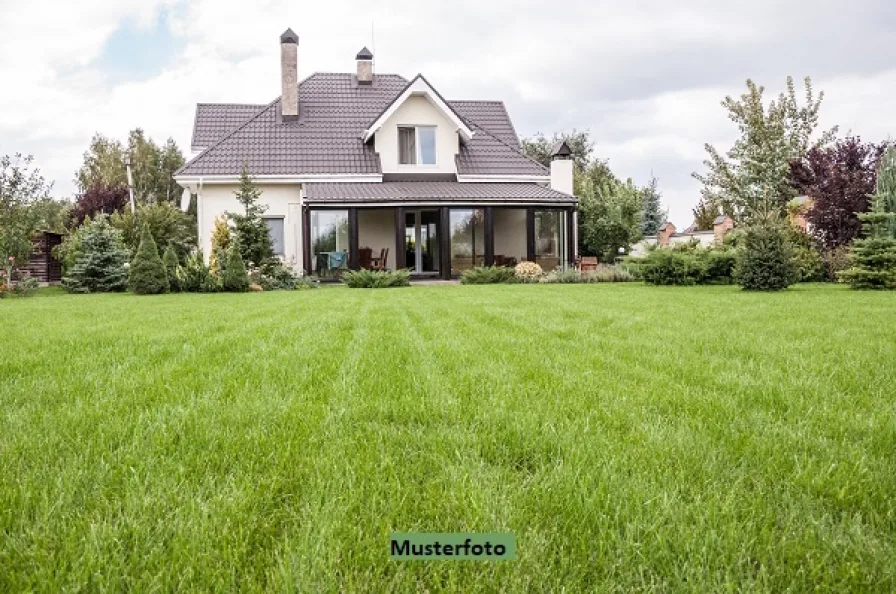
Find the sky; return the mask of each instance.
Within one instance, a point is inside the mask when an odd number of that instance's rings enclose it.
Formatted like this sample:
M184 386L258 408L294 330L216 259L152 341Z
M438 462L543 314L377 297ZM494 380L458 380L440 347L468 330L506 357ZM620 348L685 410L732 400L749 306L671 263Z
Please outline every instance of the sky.
M520 136L575 130L589 130L598 157L605 158L616 175L643 185L655 174L671 219L680 229L688 225L701 188L690 174L702 171L706 142L727 151L738 132L719 103L725 96L742 94L747 77L766 87L769 101L784 88L786 76L811 77L816 91L825 91L820 124L876 142L896 136L896 3L891 0L730 2L725 0L631 1L429 0L330 0L321 3L290 0L114 0L42 1L0 0L0 154L31 153L60 198L75 193L74 174L94 132L124 140L129 129L141 127L159 143L171 136L188 155L196 102L269 102L279 95L279 35L289 26L299 34L299 78L317 71L354 71L354 56L365 44L374 52L377 73L422 74L448 99L503 99Z

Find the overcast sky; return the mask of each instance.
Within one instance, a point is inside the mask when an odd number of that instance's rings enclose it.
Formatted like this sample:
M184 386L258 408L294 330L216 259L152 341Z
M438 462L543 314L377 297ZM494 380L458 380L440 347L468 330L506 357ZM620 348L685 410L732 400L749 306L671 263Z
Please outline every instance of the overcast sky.
M91 136L96 132L123 139L129 129L139 126L158 142L172 136L187 154L196 102L268 102L279 95L279 33L291 26L299 35L299 77L317 71L353 71L355 53L366 44L376 53L375 70L412 76L421 71L447 99L503 99L521 136L574 129L590 130L598 156L608 158L613 172L643 184L655 173L673 221L681 228L689 224L700 187L689 175L701 169L706 141L727 150L737 132L718 103L727 94L740 94L748 76L777 94L788 76L812 76L815 88L826 92L822 121L876 142L896 135L896 2L885 0L787 2L763 0L736 3L717 0L642 1L416 0L330 0L323 2L281 0L88 0L48 2L0 0L0 153L31 152L61 198L74 192L73 176Z

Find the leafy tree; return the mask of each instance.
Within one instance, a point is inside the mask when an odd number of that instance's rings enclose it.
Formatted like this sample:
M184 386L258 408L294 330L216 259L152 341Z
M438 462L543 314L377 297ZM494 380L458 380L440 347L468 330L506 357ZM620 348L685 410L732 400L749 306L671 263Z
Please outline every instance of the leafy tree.
M32 251L32 235L40 221L41 213L35 206L48 198L52 184L47 182L38 169L32 167L33 157L17 154L13 157L7 156L0 157L0 256L6 264L11 257L16 265L23 265L29 261Z
M71 264L67 267L66 274L63 278L63 286L71 292L84 293L125 291L128 283L128 272L125 266L128 254L122 243L120 232L111 226L106 215L99 215L95 221L87 221L77 232L77 242L72 247L70 258Z
M209 265L210 270L214 274L220 274L219 263L222 254L226 254L229 248L231 241L231 232L226 220L220 217L216 217L211 237L211 251Z
M756 223L747 229L741 240L742 245L738 258L735 275L739 283L744 289L770 291L783 290L798 280L799 270L786 230L779 221L772 219Z
M605 260L612 260L617 256L619 248L627 248L640 238L643 201L642 192L630 181L620 182L613 176L595 170L592 175L586 177L579 207L580 211L581 239L590 252Z
M877 193L881 198L885 212L896 213L896 146L891 146L882 156L879 167L877 171ZM891 236L896 238L896 219L891 224Z
M790 162L790 173L794 184L800 193L810 197L813 203L806 216L816 243L828 250L849 244L860 234L862 227L858 214L868 211L869 205L868 196L874 192L877 175L877 167L885 146L863 143L858 136L837 140L833 146L812 148L801 158Z
M239 238L232 242L227 254L227 262L222 277L222 284L225 291L234 292L244 292L248 290L249 284L249 280L245 264L241 255L241 248Z
M274 261L274 255L273 246L268 227L262 217L267 207L259 204L259 199L262 193L250 177L245 164L241 171L239 188L234 193L238 202L244 207L243 213L226 213L234 223L234 231L240 250L243 262L263 268L269 267Z
M668 217L668 212L662 208L661 199L661 193L658 189L658 181L656 177L652 176L650 182L642 189L643 203L642 211L641 232L642 236L649 236L656 235L659 229Z
M113 226L120 230L125 244L133 255L141 243L144 226L148 229L157 245L172 246L179 260L183 261L196 245L196 222L171 203L162 202L155 204L143 204L138 206L136 215L128 209L113 215L110 220Z
M550 140L540 132L533 136L522 140L522 150L525 155L547 167L550 167L552 148L558 141L566 141L572 153L575 167L579 172L584 171L591 165L591 155L593 151L594 145L590 139L588 131L574 131L567 133L555 133Z
M83 166L76 172L76 180L82 192L86 192L91 186L98 185L108 187L127 186L126 168L124 164L124 155L130 155L135 197L137 203L179 202L180 192L172 176L184 163L184 157L174 141L170 139L161 147L146 137L142 129L136 128L129 133L126 147L120 141L108 138L98 133L94 136L88 149L84 154Z
M696 206L692 211L694 218L694 225L697 230L709 230L713 229L715 218L720 215L718 205L711 203L704 195L700 200Z
M789 174L791 161L801 158L809 149L826 144L832 140L837 128L824 132L814 141L813 136L818 125L818 114L824 95L822 91L815 100L810 78L805 79L805 106L800 106L792 77L787 77L787 93L781 93L776 101L771 101L766 109L763 98L764 87L758 86L751 80L746 80L747 90L738 100L728 96L721 102L731 119L738 127L741 134L732 148L723 154L710 144L705 145L709 158L703 162L709 172L692 175L703 184L702 196L708 203L720 206L723 212L742 222L754 222L766 219L772 214L782 212L785 206L796 194Z
M865 237L857 240L852 244L851 252L853 265L850 269L840 273L840 277L856 289L896 289L896 240L892 235L892 230L896 217L896 213L887 211L889 195L878 193L874 195L871 213L863 213L858 216L863 223Z
M35 214L36 224L36 229L47 230L59 233L65 233L68 227L72 205L70 201L62 199L55 199L48 197L44 197L36 200L31 207Z
M170 288L167 273L148 225L144 225L139 246L131 262L128 286L133 293L140 294L157 294L169 292Z
M172 245L169 244L164 253L162 259L163 265L165 269L169 285L171 292L181 292L181 286L178 271L179 262L178 261L178 257Z
M71 222L74 227L82 224L87 217L95 218L97 214L103 213L111 215L126 209L129 202L129 191L125 185L108 186L96 183L78 195L71 211Z

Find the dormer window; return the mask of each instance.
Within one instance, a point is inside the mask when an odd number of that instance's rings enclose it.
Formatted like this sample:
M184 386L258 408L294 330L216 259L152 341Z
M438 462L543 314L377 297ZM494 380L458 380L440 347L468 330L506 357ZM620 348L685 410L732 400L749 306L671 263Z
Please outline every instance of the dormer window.
M399 164L406 165L436 165L436 126L398 126Z

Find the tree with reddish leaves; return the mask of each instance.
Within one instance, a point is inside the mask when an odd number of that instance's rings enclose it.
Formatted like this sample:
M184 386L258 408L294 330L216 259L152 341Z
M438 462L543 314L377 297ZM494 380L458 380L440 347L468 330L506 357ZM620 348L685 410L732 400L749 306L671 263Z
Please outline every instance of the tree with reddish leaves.
M818 245L825 249L832 249L849 244L861 234L862 223L857 214L867 212L870 206L869 196L874 193L879 160L886 148L886 144L863 143L859 137L849 137L836 141L832 146L811 148L802 159L790 162L791 178L798 191L812 200L814 204L806 216L813 236Z
M80 226L86 217L95 218L98 213L112 214L122 210L129 204L129 192L127 187L123 185L115 185L109 186L97 183L78 196L71 212L72 226Z

